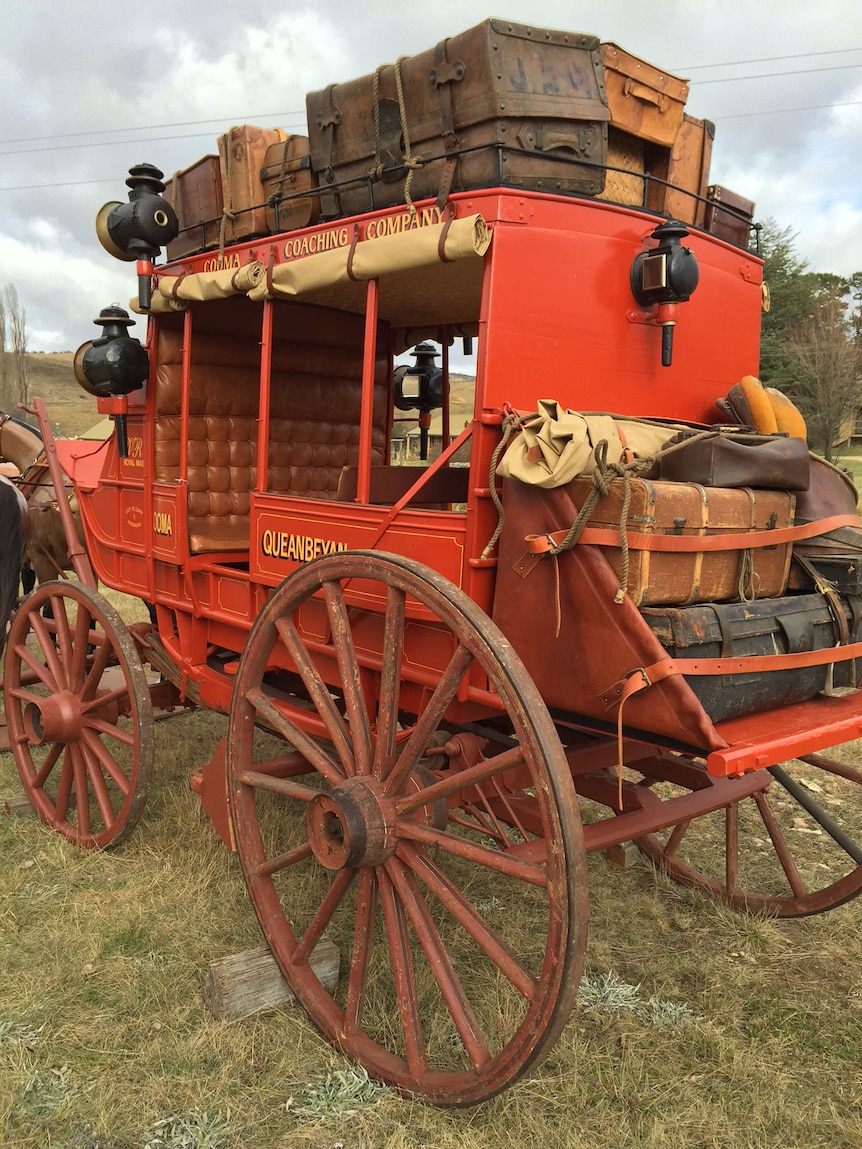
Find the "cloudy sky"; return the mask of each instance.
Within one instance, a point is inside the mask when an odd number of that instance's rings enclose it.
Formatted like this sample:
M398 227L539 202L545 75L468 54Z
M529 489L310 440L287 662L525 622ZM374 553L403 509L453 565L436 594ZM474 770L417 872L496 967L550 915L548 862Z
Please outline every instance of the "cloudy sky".
M232 125L246 122L305 134L305 93L373 71L376 66L416 53L493 15L547 27L594 34L693 82L687 111L717 123L711 179L756 201L758 218L770 217L797 233L797 250L817 270L850 273L862 269L862 2L855 0L630 0L506 0L495 13L484 0L440 0L422 5L387 0L317 0L316 4L277 0L174 0L173 4L126 5L98 0L0 0L0 285L14 283L26 315L30 350L72 350L95 334L92 321L102 307L134 294L134 266L113 261L97 244L92 222L103 202L127 198L124 179L131 164L148 160L169 174L216 150L216 137Z

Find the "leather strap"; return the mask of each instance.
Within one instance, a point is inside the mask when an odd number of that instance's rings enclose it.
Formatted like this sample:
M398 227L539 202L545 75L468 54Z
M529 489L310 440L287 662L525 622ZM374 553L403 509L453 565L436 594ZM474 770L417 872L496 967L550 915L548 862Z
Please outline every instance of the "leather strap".
M767 655L738 658L680 659L667 658L645 667L635 668L599 696L606 708L619 704L627 698L672 675L723 676L795 669L846 661L862 656L862 641L847 645L791 654Z
M858 517L854 515L837 515L825 519L783 528L737 533L701 535L649 534L627 531L626 536L630 549L649 551L688 552L703 552L737 550L771 546L813 537L840 526L859 525ZM585 526L578 537L578 542L602 546L620 547L620 529ZM539 555L554 551L569 533L568 529L545 534L525 536L528 554Z

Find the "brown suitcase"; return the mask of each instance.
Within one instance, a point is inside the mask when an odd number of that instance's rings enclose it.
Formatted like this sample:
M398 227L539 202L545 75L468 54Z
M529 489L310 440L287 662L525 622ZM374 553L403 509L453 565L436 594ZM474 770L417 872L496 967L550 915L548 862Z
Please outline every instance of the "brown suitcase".
M165 182L164 198L171 204L178 217L180 229L176 238L167 245L167 256L170 261L205 250L218 244L220 223L223 210L222 190L218 156L206 156Z
M264 156L264 164L260 174L266 205L266 217L269 232L276 232L294 230L316 222L320 214L319 196L302 194L316 190L318 180L311 171L308 137L290 135L283 141L270 145Z
M635 605L674 605L771 597L783 594L787 586L792 546L788 544L740 550L681 553L629 549L627 591ZM638 478L630 480L631 497L625 528L631 533L691 535L735 534L793 526L795 509L795 497L786 491L717 488L688 483L653 481ZM624 497L624 480L613 479L608 494L597 502L587 526L619 529ZM566 489L576 506L582 507L593 488L592 476L577 477ZM622 571L622 549L602 546L602 551L618 579Z
M711 156L716 126L712 122L684 115L675 141L670 151L667 176L668 186L665 193L663 208L668 215L685 223L700 227L704 225Z
M748 248L751 229L755 206L753 202L719 185L713 185L708 188L704 225L706 231L741 248Z
M613 43L602 43L601 48L612 125L643 140L666 147L672 147L682 121L684 107L688 94L688 82L672 75L626 52Z
M498 20L489 20L418 55L378 69L375 74L308 94L307 107L312 168L319 176L325 218L404 203L408 157L422 164L413 170L408 192L412 199L445 198L449 191L504 185L556 192L595 194L604 187L608 113L598 38L592 36L533 28ZM342 188L334 186L345 179L353 182ZM397 69L404 101L400 103Z
M226 221L224 238L226 243L238 242L244 239L267 234L269 230L265 203L266 195L260 178L267 150L271 145L285 141L286 133L280 129L265 129L247 125L232 128L218 139L218 144L224 209L234 215Z

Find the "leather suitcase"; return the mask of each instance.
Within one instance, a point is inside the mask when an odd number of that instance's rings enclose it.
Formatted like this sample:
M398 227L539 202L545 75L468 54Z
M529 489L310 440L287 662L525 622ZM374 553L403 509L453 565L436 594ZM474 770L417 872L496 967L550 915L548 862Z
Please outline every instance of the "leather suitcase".
M307 109L312 168L319 176L325 218L404 203L408 156L423 163L412 171L409 193L413 201L436 196L442 203L449 191L504 185L553 192L595 194L604 188L608 112L598 38L592 36L540 29L498 20L489 20L418 55L378 69L375 74L308 94ZM400 101L396 68L400 73L403 107Z
M236 215L226 221L224 240L228 243L267 234L269 230L265 202L266 196L261 179L261 170L264 166L266 152L269 147L286 139L286 133L280 129L265 129L247 125L232 128L218 139L218 146L224 208Z
M716 236L744 249L748 249L751 227L755 206L753 202L719 185L713 185L708 188L704 224L705 230Z
M789 571L792 544L738 550L682 553L629 549L627 592L637 607L655 604L672 605L773 597L785 593ZM781 528L794 525L795 497L787 491L711 488L692 483L654 481L637 478L630 480L631 497L625 524L628 532L646 534L709 535ZM619 529L623 506L624 480L613 479L608 493L596 503L587 526ZM566 487L575 506L582 507L593 488L591 476L579 477ZM622 577L622 548L601 547L617 578Z
M745 604L703 604L682 609L646 608L641 612L651 629L673 659L741 658L753 656L796 653L836 646L842 636L823 594L795 595ZM826 665L789 670L720 676L690 676L685 679L714 723L812 699L826 687L828 671ZM862 624L862 599L843 597L842 602L849 641L859 641ZM849 684L851 669L849 663L835 663L832 685L836 689ZM862 684L862 660L857 660L856 676Z
M268 230L272 233L293 230L318 222L320 212L319 196L302 194L316 190L317 180L311 171L308 137L289 135L284 141L273 144L266 150L260 176L264 197L266 201L266 217Z
M682 122L684 106L688 96L688 82L672 75L626 52L613 43L602 43L601 48L612 125L643 140L669 148L673 145Z
M705 200L709 184L709 171L715 131L714 123L684 115L669 156L667 179L669 186L665 191L663 209L670 217L703 228L706 208Z
M173 260L217 246L219 241L219 230L223 207L221 179L218 156L206 156L165 182L164 198L171 204L178 217L180 229L176 238L167 245L167 259Z

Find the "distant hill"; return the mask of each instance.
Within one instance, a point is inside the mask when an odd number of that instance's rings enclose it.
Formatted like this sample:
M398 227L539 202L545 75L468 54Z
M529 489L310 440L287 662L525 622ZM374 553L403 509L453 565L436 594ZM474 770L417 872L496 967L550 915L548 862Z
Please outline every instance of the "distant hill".
M79 436L102 419L97 410L95 398L83 391L76 381L72 365L74 356L72 352L56 353L30 353L27 357L30 398L40 397L44 402L56 434L69 437Z

